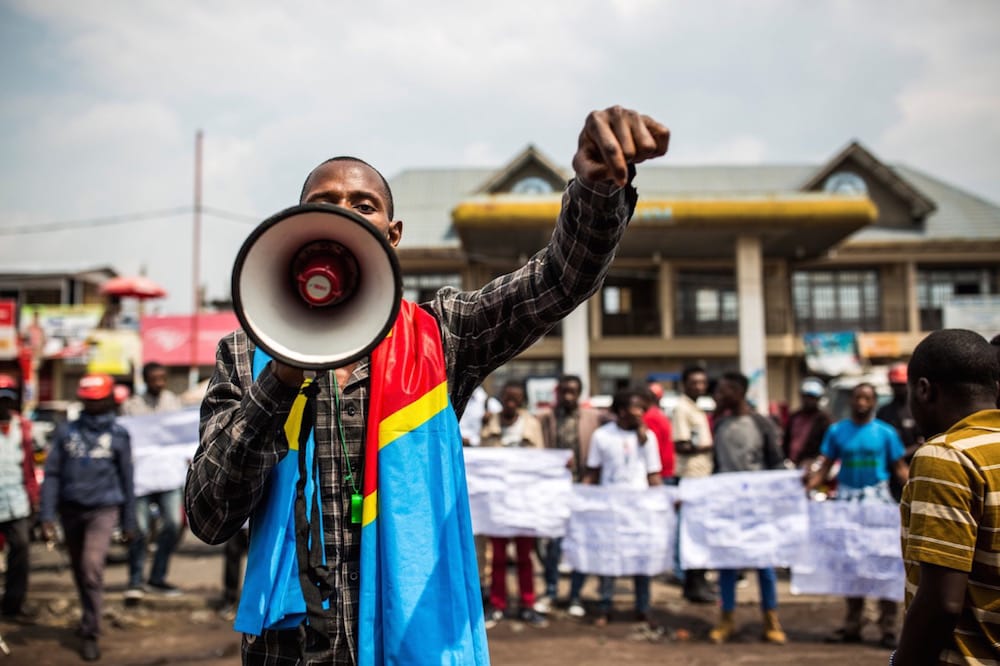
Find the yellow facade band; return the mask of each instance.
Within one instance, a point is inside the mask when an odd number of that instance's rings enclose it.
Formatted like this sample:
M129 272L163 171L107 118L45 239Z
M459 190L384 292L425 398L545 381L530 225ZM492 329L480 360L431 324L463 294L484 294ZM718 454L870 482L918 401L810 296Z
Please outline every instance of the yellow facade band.
M632 224L647 222L659 224L675 224L745 222L757 221L798 223L812 219L830 221L858 221L873 222L877 217L877 208L868 197L854 197L819 195L803 195L795 197L763 197L740 199L642 199L637 204ZM554 224L561 206L560 199L542 200L508 200L497 198L463 201L451 213L456 226L489 226L495 224L533 226Z

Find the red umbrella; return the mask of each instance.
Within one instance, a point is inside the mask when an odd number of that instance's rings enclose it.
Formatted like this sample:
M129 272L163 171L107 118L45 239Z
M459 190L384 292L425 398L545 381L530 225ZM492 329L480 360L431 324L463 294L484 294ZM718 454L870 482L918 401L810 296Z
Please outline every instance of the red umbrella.
M101 294L123 297L133 297L141 299L161 298L167 295L166 289L145 276L136 276L132 277L118 276L105 281L100 287Z

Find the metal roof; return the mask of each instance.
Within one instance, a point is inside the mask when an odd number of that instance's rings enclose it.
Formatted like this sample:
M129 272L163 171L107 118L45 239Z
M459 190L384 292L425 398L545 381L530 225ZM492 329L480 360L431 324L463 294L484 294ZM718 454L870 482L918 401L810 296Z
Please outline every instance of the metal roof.
M405 222L401 248L454 248L460 245L452 223L452 211L462 201L473 197L479 188L505 166L495 168L415 169L406 170L390 180L399 217ZM824 165L796 165L660 166L640 165L634 182L641 198L735 198L797 193ZM938 208L927 216L923 230L906 231L868 227L852 235L846 243L891 241L908 242L957 239L1000 239L1000 206L910 167L892 166L896 173L933 201Z

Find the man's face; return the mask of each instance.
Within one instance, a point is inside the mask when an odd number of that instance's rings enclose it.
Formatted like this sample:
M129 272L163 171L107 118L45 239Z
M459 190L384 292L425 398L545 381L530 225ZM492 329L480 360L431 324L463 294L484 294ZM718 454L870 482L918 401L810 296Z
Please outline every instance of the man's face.
M720 379L717 384L714 398L718 405L723 408L730 409L736 408L740 404L741 394L740 388L736 383L726 379Z
M400 240L402 231L402 222L389 219L387 198L381 178L374 170L362 163L346 160L340 160L326 163L314 170L309 177L302 203L323 203L335 205L354 211L372 224L383 233L393 247L397 246Z
M513 416L524 405L525 399L524 391L517 387L508 386L503 389L501 396L501 403L503 413L508 416Z
M573 411L577 408L581 390L581 386L574 381L570 381L561 383L557 386L557 399L558 405L569 411Z
M707 375L702 372L696 372L689 375L684 384L684 390L686 395L692 398L696 398L706 394L708 385Z
M630 400L628 406L624 409L620 409L617 413L617 422L620 427L625 430L635 430L641 422L646 408L645 403L639 396L633 396Z
M819 406L819 397L812 395L803 393L801 396L801 404L804 411L810 412L817 411Z
M851 406L852 416L857 420L865 420L869 418L875 408L876 398L874 390L869 386L862 385L857 387L852 391L851 398Z
M145 378L148 392L153 396L157 396L167 387L167 373L165 368L159 368L149 372Z

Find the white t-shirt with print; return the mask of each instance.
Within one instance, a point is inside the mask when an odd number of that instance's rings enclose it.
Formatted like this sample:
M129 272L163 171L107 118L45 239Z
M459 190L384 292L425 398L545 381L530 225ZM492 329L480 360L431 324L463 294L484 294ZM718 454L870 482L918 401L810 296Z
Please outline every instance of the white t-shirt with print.
M601 468L600 481L602 486L620 486L640 489L648 487L648 474L660 472L662 468L657 439L653 433L647 431L646 442L640 447L636 431L623 430L614 422L610 422L594 431L590 444L587 460L587 468Z

